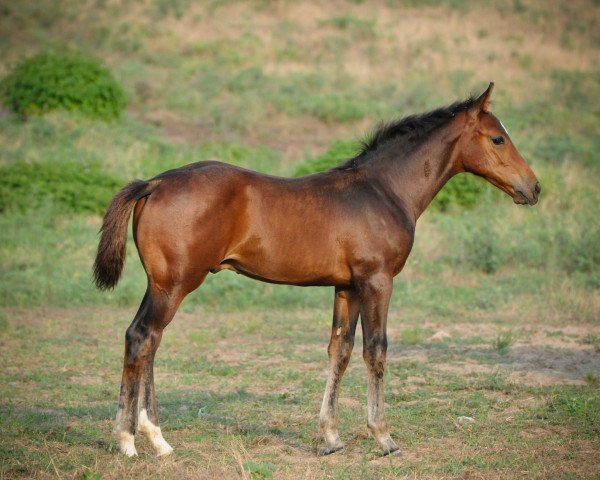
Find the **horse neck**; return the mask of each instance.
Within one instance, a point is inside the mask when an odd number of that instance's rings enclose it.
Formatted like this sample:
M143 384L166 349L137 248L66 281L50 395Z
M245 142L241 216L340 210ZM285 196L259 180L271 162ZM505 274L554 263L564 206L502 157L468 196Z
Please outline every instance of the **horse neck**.
M412 218L415 223L436 195L453 175L459 172L456 160L457 153L455 148L460 134L456 129L443 127L433 133L425 142L408 154L403 151L406 147L401 144L392 144L384 150L372 164L372 170L389 196L400 202L404 209Z

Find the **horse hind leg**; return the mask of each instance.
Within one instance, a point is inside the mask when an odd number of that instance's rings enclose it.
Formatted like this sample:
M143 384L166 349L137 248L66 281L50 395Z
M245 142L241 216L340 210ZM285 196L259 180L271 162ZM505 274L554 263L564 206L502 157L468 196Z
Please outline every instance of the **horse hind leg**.
M172 453L173 449L166 441L163 436L159 423L155 392L153 367L154 365L154 358L162 337L162 331L166 325L155 325L156 340L154 342L151 354L142 367L140 379L140 388L138 394L138 420L137 431L145 435L151 444L157 457L164 456Z
M159 424L154 384L153 367L153 358L145 365L141 375L141 388L139 392L138 403L138 425L137 430L146 436L150 442L157 456L164 456L172 453L173 449L166 441L163 436Z
M162 436L158 423L153 376L153 363L155 354L161 340L163 330L171 321L184 295L180 294L174 289L169 290L159 289L150 284L138 311L125 335L125 354L118 410L115 425L115 433L119 450L127 456L133 456L137 454L134 441L135 432L140 431L148 437L157 455L165 455L173 451Z

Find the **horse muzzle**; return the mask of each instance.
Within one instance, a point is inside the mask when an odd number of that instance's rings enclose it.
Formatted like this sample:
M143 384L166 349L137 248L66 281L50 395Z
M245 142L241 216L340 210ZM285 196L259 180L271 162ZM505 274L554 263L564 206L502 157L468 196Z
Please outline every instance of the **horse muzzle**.
M523 205L527 204L531 206L537 204L541 190L541 187L539 181L536 181L533 187L529 188L523 185L514 188L514 192L513 199L514 203Z

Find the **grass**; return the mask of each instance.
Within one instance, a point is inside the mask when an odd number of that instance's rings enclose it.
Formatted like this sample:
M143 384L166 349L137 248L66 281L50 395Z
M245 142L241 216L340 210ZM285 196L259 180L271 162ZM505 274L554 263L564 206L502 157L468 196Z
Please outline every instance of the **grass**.
M403 330L400 336L400 341L404 344L410 346L418 345L423 343L427 336L428 332L424 329L420 327L415 327Z
M214 0L205 4L144 0L141 5L97 2L84 9L46 0L15 2L0 8L0 77L22 59L43 50L78 50L101 58L125 89L129 105L120 120L110 123L58 112L25 121L0 111L0 303L0 342L4 367L0 375L0 428L9 441L0 445L0 478L338 478L595 478L599 445L598 360L600 301L598 202L600 61L596 2L493 2L487 6L452 0L377 2L346 0L317 3ZM387 412L393 434L405 452L400 459L381 459L364 426L366 372L361 358L360 335L343 386L339 421L346 451L326 459L314 456L320 441L316 422L324 383L333 289L265 285L226 271L212 276L186 300L165 335L156 362L159 408L165 435L177 450L174 457L156 461L143 439L139 443L141 458L130 460L117 456L111 432L120 375L123 335L142 296L146 280L130 238L125 273L116 291L99 293L89 280L102 207L119 185L197 160L218 159L277 175L302 175L328 168L355 154L360 140L379 121L424 111L481 91L490 79L496 82L494 110L542 182L542 201L533 209L516 208L506 196L466 176L456 178L419 222L414 250L396 283L388 324ZM476 419L470 426L458 422L460 415Z
M404 346L404 331L430 328L440 319L434 318L422 327L393 309L389 324L390 350L386 374L388 415L392 431L406 453L400 461L379 460L374 442L367 436L364 421L366 373L358 346L343 383L340 428L348 449L339 456L320 458L313 454L319 443L316 416L324 386L329 310L269 310L260 328L247 330L245 313L211 313L201 309L179 314L165 335L156 363L159 408L164 433L177 450L173 458L151 462L149 447L143 439L138 440L141 458L129 461L115 455L110 426L120 372L122 334L129 320L130 310L85 307L79 310L49 309L3 309L9 321L2 340L13 352L2 373L0 409L4 430L14 441L3 447L2 473L7 477L52 475L55 467L66 476L82 476L86 472L119 476L144 475L151 463L163 475L232 477L243 469L255 475L294 478L306 471L312 477L350 478L364 472L387 479L396 475L505 474L515 469L551 476L550 464L560 463L562 471L582 476L594 470L589 451L598 440L598 388L580 381L575 387L568 379L577 374L567 362L556 370L554 380L547 385L515 376L516 368L545 375L536 360L527 360L526 345L516 340L509 363L501 367L472 359L465 369L464 360L486 346L512 319L496 324L488 321L478 324L485 336L471 343L456 341L442 343L425 342ZM452 322L455 339L469 331L470 323ZM583 347L566 339L561 345L578 353ZM476 422L468 426L457 422L458 416L471 416ZM229 334L222 339L219 330L225 324ZM81 333L80 318L88 322L85 333ZM584 338L585 327L578 329L578 338ZM533 344L544 343L542 334ZM28 352L39 352L33 359Z

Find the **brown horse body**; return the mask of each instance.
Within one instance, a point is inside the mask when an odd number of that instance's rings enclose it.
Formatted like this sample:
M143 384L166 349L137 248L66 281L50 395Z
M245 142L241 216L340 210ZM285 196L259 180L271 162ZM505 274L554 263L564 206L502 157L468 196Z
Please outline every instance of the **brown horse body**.
M512 144L501 124L488 110L492 84L482 96L381 128L358 156L334 170L297 179L272 177L218 162L202 162L166 172L149 181L134 181L114 197L105 217L94 273L99 288L112 288L118 280L124 260L128 219L133 206L134 239L148 277L148 289L138 312L127 331L122 385L115 429L121 451L129 455L135 455L134 435L138 430L147 435L159 456L173 451L163 438L158 423L153 376L153 360L163 332L185 296L200 285L208 273L229 269L258 280L295 285L335 286L333 322L329 347L330 368L319 421L325 441L324 453L332 453L344 447L337 432L337 400L340 382L350 357L359 313L363 332L363 355L369 371L367 427L385 454L399 451L388 432L384 414L383 377L386 360L386 320L393 279L402 269L412 247L417 219L444 184L455 174L467 170L484 177L513 197L515 203L536 203L540 188L536 178Z

